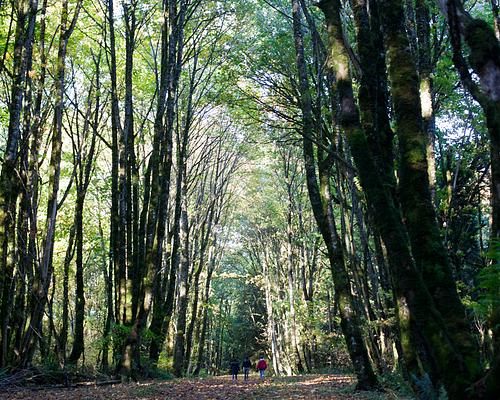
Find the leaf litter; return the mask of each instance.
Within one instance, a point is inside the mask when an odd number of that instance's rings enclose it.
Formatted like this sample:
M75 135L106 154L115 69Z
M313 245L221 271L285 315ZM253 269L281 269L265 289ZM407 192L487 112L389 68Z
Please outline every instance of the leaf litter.
M20 387L4 388L0 395L0 399L17 400L35 399L46 400L157 400L253 400L283 399L304 400L364 400L401 399L394 392L362 392L354 390L355 380L351 375L303 375L293 377L272 377L261 382L257 376L251 376L248 382L244 382L241 376L236 383L228 376L191 379L182 379L166 381L150 381L146 382L100 386L90 383L84 386L65 388L46 388L36 387L24 388Z

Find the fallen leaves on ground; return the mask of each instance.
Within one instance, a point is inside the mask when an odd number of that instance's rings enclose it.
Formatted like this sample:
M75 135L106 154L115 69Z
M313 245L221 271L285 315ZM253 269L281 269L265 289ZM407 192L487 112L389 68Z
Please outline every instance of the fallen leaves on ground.
M351 376L345 375L301 375L303 376L268 378L261 382L256 376L251 376L248 382L241 380L233 382L229 376L194 379L183 379L168 381L155 381L139 383L102 386L91 385L72 388L44 389L36 388L11 388L3 391L0 395L0 399L19 400L31 399L62 400L102 400L106 399L117 400L128 400L132 399L145 400L258 400L279 399L316 400L330 399L337 400L347 400L364 399L371 400L394 399L399 398L392 394L373 392L354 392L355 379Z

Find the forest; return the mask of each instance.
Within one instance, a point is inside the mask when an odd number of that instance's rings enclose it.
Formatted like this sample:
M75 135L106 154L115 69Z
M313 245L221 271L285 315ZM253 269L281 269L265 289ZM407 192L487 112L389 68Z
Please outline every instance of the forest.
M27 0L0 0L0 388L39 378L66 381L92 375L133 382L226 375L232 359L266 357L272 377L289 377L313 374L349 374L357 391L383 391L389 386L418 399L500 399L500 21L498 0Z

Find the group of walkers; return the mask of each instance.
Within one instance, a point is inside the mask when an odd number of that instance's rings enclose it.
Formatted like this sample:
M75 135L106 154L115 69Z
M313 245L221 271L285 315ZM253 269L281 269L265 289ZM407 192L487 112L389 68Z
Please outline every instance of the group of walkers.
M240 363L235 359L233 359L230 364L230 369L232 376L232 380L234 381L238 379L238 374L240 370ZM265 371L267 368L267 364L263 357L260 357L258 363L257 361L256 368L259 372L260 378L262 381L264 378ZM244 380L247 381L249 377L249 373L252 366L252 364L248 357L246 357L241 364L243 370L244 376Z

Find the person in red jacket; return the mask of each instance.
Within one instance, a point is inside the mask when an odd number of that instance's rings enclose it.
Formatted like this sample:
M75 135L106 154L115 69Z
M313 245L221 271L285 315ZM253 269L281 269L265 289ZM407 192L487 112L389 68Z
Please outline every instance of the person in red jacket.
M259 372L260 374L260 379L264 379L264 375L265 371L267 368L267 364L263 357L261 356L257 364L256 368Z

